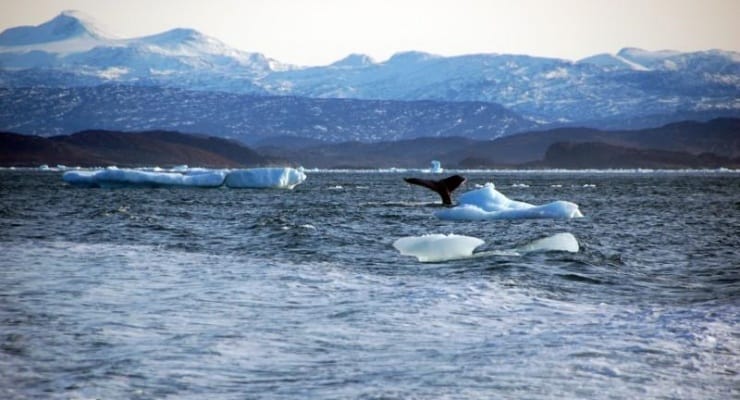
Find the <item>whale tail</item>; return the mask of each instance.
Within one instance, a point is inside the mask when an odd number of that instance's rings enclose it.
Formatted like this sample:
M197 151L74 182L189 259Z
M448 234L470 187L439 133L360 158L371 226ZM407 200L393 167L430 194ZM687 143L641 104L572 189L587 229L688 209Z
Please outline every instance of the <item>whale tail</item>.
M415 178L403 178L408 183L425 187L438 193L442 199L443 205L452 205L451 197L451 193L461 185L467 179L459 175L454 175L447 178L439 180L431 180Z

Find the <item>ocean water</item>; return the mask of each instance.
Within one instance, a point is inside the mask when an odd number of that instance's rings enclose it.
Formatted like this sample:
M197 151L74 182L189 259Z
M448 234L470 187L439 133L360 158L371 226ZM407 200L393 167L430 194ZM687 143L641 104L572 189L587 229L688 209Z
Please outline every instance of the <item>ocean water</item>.
M562 199L579 203L584 219L469 222L439 221L432 214L440 208L437 194L402 182L402 177L421 174L312 172L296 190L172 189L80 189L63 184L60 172L0 171L0 398L7 399L347 399L437 399L497 398L516 399L621 399L625 398L722 399L740 398L740 175L732 172L568 173L470 172L463 192L491 180L509 198L539 204ZM428 264L400 255L391 244L400 237L430 233L451 233L479 237L487 243L478 250L509 249L558 232L574 233L582 247L578 254L551 252L520 256L495 256Z

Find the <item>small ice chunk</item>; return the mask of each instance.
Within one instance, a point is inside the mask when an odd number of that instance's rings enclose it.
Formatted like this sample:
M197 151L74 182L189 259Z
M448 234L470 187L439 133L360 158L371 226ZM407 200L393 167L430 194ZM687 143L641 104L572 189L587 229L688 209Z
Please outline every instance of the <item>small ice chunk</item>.
M277 188L292 189L306 179L305 173L293 168L255 168L249 169L231 171L226 177L225 182L226 186L233 188Z
M549 251L560 251L576 253L579 251L579 243L573 234L565 232L567 233L559 233L542 239L536 240L524 246L516 248L515 250L520 253L542 252Z
M447 235L441 234L429 234L429 235L406 237L396 240L392 245L403 255L415 256L420 262L435 262L466 258L472 257L474 250L485 242L478 238L467 236L451 234Z
M431 163L431 167L430 172L433 173L441 173L445 170L441 167L441 165L440 161L436 160L432 160Z
M484 243L480 238L458 235L429 234L429 235L406 237L396 240L392 245L403 255L415 256L420 262L435 262L465 259L474 257L478 258L496 256L516 257L523 256L528 253L554 251L577 253L580 249L578 241L571 233L566 232L553 235L513 249L505 250L492 250L473 253L475 249Z

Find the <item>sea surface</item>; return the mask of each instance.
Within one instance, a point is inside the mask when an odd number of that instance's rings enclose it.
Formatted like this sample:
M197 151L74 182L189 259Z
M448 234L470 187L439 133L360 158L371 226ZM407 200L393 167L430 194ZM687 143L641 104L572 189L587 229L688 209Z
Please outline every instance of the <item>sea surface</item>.
M0 399L740 399L740 172L465 172L468 181L458 194L490 181L509 198L539 204L561 199L578 203L584 219L444 222L433 216L441 207L436 193L403 183L402 176L424 176L418 172L308 172L308 180L292 190L148 188L78 189L62 182L61 172L0 170ZM551 252L426 263L399 254L391 245L397 238L430 233L455 233L484 239L483 250L509 249L558 232L571 232L581 244L579 253Z

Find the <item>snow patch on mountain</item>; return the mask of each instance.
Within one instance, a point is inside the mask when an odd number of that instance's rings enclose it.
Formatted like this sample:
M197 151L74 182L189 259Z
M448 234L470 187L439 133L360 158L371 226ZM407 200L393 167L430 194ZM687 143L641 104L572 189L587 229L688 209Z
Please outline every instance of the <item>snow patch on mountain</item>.
M128 68L122 67L111 67L104 70L97 71L97 75L105 79L110 80L114 80L118 79L122 76L130 72Z
M577 62L580 64L590 64L602 67L606 69L629 69L639 71L649 71L650 69L642 65L624 58L618 55L603 53L582 59Z
M354 53L356 54L351 54L344 58L331 64L330 67L341 68L356 68L368 66L376 64L376 63L370 56L363 54L358 54Z

